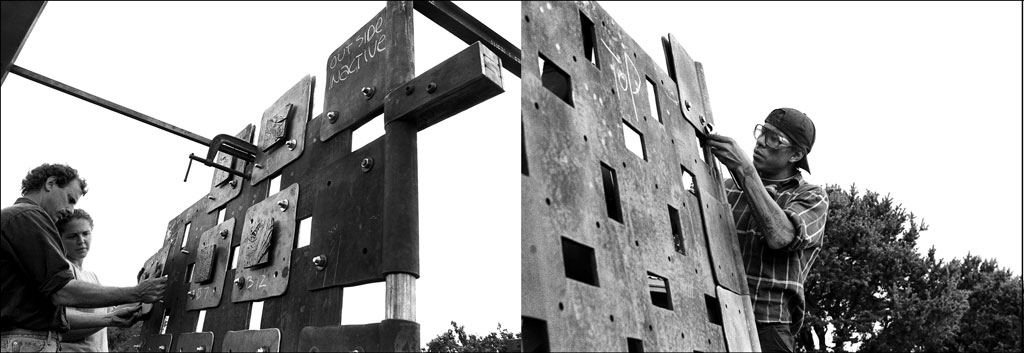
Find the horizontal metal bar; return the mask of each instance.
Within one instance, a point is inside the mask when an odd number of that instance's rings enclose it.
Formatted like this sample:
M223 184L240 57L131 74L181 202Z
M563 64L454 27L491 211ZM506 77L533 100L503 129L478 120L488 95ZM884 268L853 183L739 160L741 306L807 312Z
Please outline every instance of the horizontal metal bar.
M16 65L12 65L10 72L49 87L131 118L203 145L208 147L211 143L211 140L186 130L180 128L110 101L52 79Z
M501 60L502 66L516 76L521 78L521 50L494 31L450 1L413 1L414 8L422 14L450 32L460 39L469 44L479 41L497 54Z

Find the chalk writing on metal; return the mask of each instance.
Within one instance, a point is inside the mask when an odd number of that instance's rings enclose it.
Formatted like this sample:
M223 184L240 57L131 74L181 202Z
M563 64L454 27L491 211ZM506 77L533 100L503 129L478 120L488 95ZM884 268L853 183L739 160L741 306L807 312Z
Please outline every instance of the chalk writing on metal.
M330 79L327 89L332 89L334 85L346 80L351 75L359 71L363 63L367 63L374 59L377 54L387 49L386 34L382 33L384 29L384 17L380 16L361 31L361 35L344 44L333 53L329 59L328 68L331 72Z

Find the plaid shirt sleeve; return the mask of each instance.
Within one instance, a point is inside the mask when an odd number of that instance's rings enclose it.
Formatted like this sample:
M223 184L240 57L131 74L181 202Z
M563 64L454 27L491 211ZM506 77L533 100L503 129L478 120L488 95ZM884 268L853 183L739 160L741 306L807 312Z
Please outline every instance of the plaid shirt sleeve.
M820 187L808 184L805 188L800 188L795 196L783 207L783 211L792 222L795 229L795 235L793 241L783 250L794 251L816 247L822 244L829 203L827 195Z

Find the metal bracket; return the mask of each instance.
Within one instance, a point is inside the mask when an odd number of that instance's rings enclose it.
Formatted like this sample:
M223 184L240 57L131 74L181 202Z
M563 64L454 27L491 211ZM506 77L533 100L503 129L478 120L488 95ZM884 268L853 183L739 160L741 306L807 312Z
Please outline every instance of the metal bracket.
M229 288L223 288L228 270L232 240L232 235L236 222L236 218L232 218L204 232L200 238L199 250L196 259L195 267L193 269L193 281L189 285L186 300L186 310L197 310L217 307L220 303L223 293Z
M231 352L278 352L280 348L281 333L279 329L274 328L268 329L233 331L229 331L225 333L221 350Z
M177 348L179 352L209 352L213 350L214 336L214 332L192 332L188 333L183 333L178 335L177 342Z
M293 184L288 187L249 208L244 219L242 234L245 238L238 250L240 259L248 259L259 258L261 249L266 249L266 259L264 265L256 266L250 261L247 268L244 261L236 270L232 282L236 284L232 289L231 298L234 303L264 299L282 295L286 291L289 280L292 251L294 244L296 221L296 207L280 207L282 203L298 205L299 184ZM261 227L273 229L273 236L254 236L252 241L267 239L266 247L250 246L249 234L268 234L253 230ZM258 220L269 220L271 223L257 223Z
M360 126L381 112L384 99L384 94L368 94L372 92L387 90L384 72L388 72L385 51L394 50L395 40L387 35L386 31L392 20L385 8L376 15L330 55L326 64L326 75L323 110L328 118L322 125L319 135L321 141L326 141L343 130Z
M254 146L254 164L251 173L251 185L255 185L265 179L272 176L287 165L300 157L305 147L306 126L311 114L311 102L314 80L312 76L307 75L298 82L281 96L277 101L264 111L260 131L259 147ZM279 141L284 141L283 147L276 147Z

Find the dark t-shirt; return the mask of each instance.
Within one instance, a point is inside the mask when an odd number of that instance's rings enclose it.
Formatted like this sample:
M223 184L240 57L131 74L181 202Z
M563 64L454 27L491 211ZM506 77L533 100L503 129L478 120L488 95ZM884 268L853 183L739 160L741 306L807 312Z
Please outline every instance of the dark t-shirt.
M54 305L49 298L72 280L74 276L64 255L64 249L59 237L59 233L52 219L39 205L27 198L19 198L14 205L3 209L0 215L0 329L7 330L17 328L30 330L67 332L69 328L64 307Z

